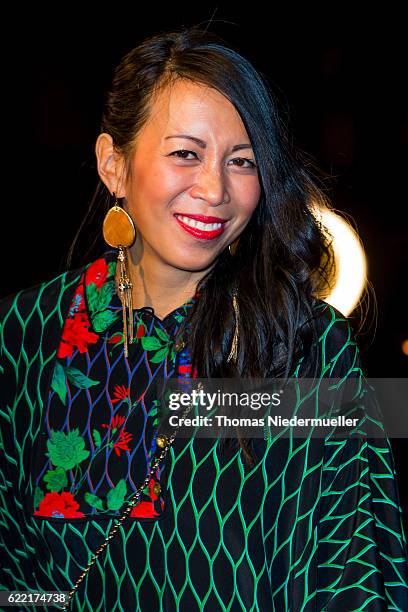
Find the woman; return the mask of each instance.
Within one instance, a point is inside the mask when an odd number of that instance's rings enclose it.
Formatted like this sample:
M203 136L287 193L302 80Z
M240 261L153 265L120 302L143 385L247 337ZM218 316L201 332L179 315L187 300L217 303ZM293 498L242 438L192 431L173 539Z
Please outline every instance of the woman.
M161 411L161 384L173 377L186 384L196 378L313 377L317 386L324 377L363 378L358 347L348 319L321 299L333 259L327 240L312 211L311 203L326 204L299 154L293 151L265 81L247 60L210 33L195 28L150 37L124 57L115 73L95 148L100 181L89 213L79 232L88 238L87 224L98 232L80 267L1 300L1 373L2 493L1 497L2 589L25 591L70 591L70 604L74 610L408 610L407 555L391 451L387 440L359 438L333 439L284 437L248 440L240 434L236 439L171 438Z

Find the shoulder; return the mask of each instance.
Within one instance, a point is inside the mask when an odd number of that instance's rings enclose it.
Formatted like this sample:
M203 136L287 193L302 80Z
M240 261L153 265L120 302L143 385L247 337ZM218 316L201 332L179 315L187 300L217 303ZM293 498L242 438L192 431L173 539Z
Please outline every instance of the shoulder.
M316 299L313 308L314 317L313 320L317 336L316 340L319 364L323 376L338 377L342 377L346 375L350 375L354 372L361 373L361 360L360 349L352 323L351 319L332 305L320 299Z
M320 299L316 299L313 308L315 324L321 340L334 345L342 345L348 342L355 341L355 337L353 328L350 317L344 314L334 306Z
M57 275L52 278L9 294L0 299L0 353L11 351L20 348L25 337L37 338L53 327L57 329L62 326L71 297L77 285L86 266L83 266L74 270L68 270Z
M79 281L82 273L89 264L73 270L67 270L52 278L9 294L4 297L0 298L0 322L7 318L11 312L17 308L21 309L24 311L38 307L49 306L52 302L53 298L58 298L65 293Z

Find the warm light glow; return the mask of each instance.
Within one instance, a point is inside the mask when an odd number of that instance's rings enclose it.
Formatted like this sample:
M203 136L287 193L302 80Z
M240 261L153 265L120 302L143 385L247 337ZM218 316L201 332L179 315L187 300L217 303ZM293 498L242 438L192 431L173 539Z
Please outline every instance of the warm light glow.
M348 317L357 304L363 292L367 279L367 266L365 254L360 240L353 227L339 215L330 210L315 207L316 215L324 227L328 229L333 238L333 247L336 263L337 276L335 284L329 296L324 299Z
M408 356L408 339L407 339L402 342L402 352L406 355Z

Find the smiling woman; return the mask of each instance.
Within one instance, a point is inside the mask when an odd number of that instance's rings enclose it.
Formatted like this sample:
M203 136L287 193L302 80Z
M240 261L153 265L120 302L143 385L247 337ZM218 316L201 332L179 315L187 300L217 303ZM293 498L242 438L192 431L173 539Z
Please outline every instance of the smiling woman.
M163 317L184 299L193 294L198 283L209 271L221 253L240 236L247 225L260 198L261 187L248 135L243 122L232 103L223 95L211 87L179 78L157 89L150 103L149 113L150 119L133 136L132 153L128 159L116 152L111 134L105 131L99 136L96 146L99 174L109 191L125 201L124 206L135 222L139 236L130 250L133 303L139 306L146 304L153 306L158 317ZM245 150L249 158L237 157L237 151ZM191 149L174 150L174 146L187 146ZM185 127L190 134L182 133Z
M1 590L69 591L64 609L165 611L266 610L408 610L407 554L391 448L385 436L367 437L362 426L348 435L335 431L323 438L299 437L293 429L287 437L247 438L237 426L236 437L179 437L169 425L164 392L170 378L186 391L199 379L231 379L242 387L247 378L312 378L315 397L324 378L339 379L332 387L334 409L346 381L364 381L358 346L349 319L321 298L330 291L333 255L328 236L313 214L313 206L330 207L281 122L269 84L248 60L216 36L196 27L152 36L127 53L115 71L95 145L99 181L91 205L68 254L65 273L0 300L0 504ZM364 410L364 395L359 393L353 410ZM71 270L76 249L82 262ZM87 249L77 248L82 236Z

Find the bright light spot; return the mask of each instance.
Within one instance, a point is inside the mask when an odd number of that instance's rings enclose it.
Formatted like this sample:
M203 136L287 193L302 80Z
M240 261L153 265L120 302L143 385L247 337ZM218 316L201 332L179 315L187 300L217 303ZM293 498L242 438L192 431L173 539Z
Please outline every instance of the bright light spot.
M316 216L324 227L328 229L333 239L332 243L336 265L336 276L335 283L329 296L325 300L347 316L351 313L359 301L364 289L367 279L367 266L365 254L360 240L353 227L342 217L330 210L315 207Z
M408 356L408 339L407 339L402 342L402 347L401 345L402 351L403 353Z

